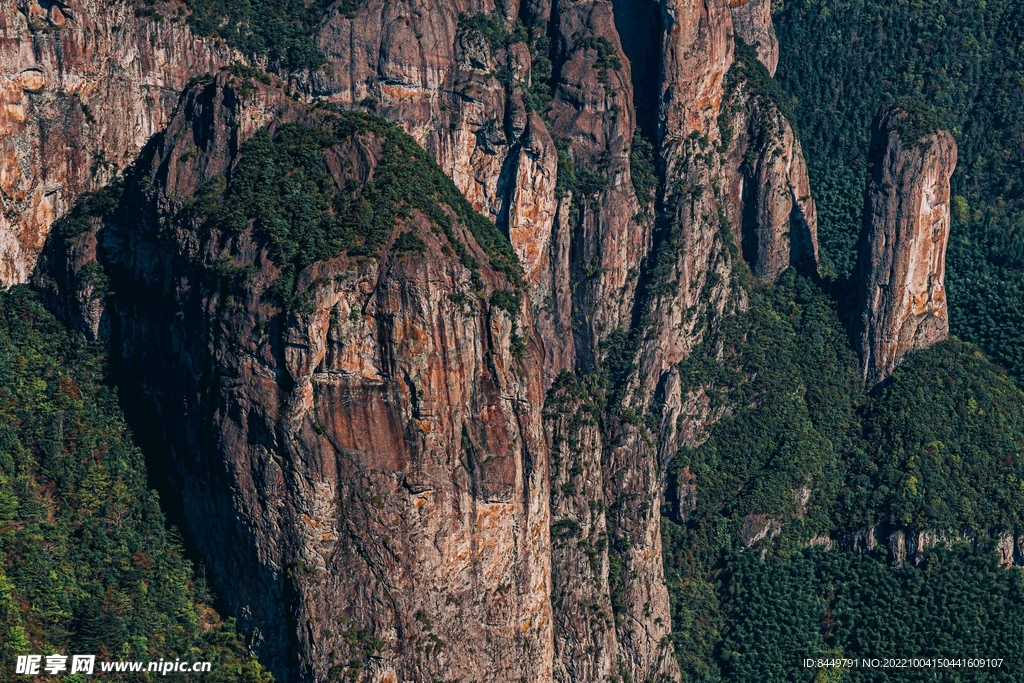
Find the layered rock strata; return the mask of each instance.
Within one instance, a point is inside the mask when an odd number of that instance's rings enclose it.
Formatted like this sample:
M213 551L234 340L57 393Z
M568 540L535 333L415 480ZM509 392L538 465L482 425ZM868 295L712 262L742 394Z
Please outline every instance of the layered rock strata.
M957 162L957 147L951 134L944 130L921 131L915 116L899 107L883 113L874 124L870 156L871 169L866 196L864 226L857 269L860 286L860 309L857 333L863 378L871 385L886 378L908 354L947 339L949 327L945 287L945 258L950 226L950 179Z

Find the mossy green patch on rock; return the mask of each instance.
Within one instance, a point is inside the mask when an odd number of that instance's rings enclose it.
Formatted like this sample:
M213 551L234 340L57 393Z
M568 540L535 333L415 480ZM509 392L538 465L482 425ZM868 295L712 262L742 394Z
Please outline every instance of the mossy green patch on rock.
M273 259L283 271L274 289L285 299L291 294L298 273L311 264L345 254L355 257L377 257L400 220L408 219L417 210L443 231L460 262L471 271L475 287L482 287L479 263L456 233L457 224L467 228L494 267L516 286L522 283L521 267L509 241L494 224L476 212L429 155L393 124L380 117L360 112L329 112L323 125L291 124L257 133L242 146L239 161L228 177L216 176L198 191L187 209L228 235L238 235L251 226L268 245ZM381 147L371 176L363 183L351 178L340 188L329 172L324 155L330 148L351 143L361 137ZM422 238L406 230L393 246L400 254L425 249Z

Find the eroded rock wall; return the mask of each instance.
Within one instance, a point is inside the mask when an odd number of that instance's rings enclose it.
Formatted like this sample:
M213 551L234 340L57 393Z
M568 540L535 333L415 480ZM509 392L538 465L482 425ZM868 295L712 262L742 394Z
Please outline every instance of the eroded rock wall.
M733 240L742 247L743 256L755 276L767 282L774 282L791 265L805 274L818 275L817 208L811 192L809 176L801 145L790 122L771 98L751 90L743 76L739 76L731 85L727 104L732 114L725 124L730 142L722 187L725 215L733 229Z
M190 535L206 562L212 582L243 628L256 634L255 649L281 680L325 680L361 665L361 680L551 680L553 659L549 535L548 451L542 424L541 348L524 306L522 321L489 302L492 291L508 287L466 229L457 231L481 265L482 290L475 294L470 272L453 254L444 236L419 212L399 221L388 242L405 230L421 236L424 252L408 254L386 248L380 258L335 257L302 270L296 285L302 308L283 309L271 289L280 273L259 232L225 233L190 215L188 197L238 160L224 140L244 141L246 106L237 83L227 72L189 92L179 112L127 180L120 210L71 242L52 241L38 287L68 301L97 264L119 295L105 300L104 331L121 371L133 377L132 400L152 416L173 489L179 492ZM380 140L369 134L340 142L325 153L338 189L370 181L382 155ZM271 128L290 122L330 125L332 114L289 103L276 89L259 87L253 97ZM527 339L520 356L510 351L516 331ZM252 266L248 278L230 275Z
M620 35L623 5L604 0L505 3L503 15L490 0L369 2L331 9L314 38L329 62L317 73L288 80L304 99L377 113L397 123L431 154L470 203L507 235L524 268L519 322L490 302L491 293L510 284L488 267L478 293L424 217L414 213L394 229L417 232L427 244L422 256L340 257L312 264L297 279L308 298L300 310L284 311L265 296L279 272L255 234L231 239L171 220L205 180L230 172L242 143L260 127L327 116L326 109L300 105L275 87L239 86L225 73L192 89L168 127L148 148L128 186L137 218L101 222L81 236L53 241L37 283L54 308L92 336L108 339L125 375L140 378L136 400L155 423L196 543L209 564L214 585L282 680L323 680L333 667L358 658L366 680L680 681L669 635L672 622L662 563L661 510L666 465L682 445L695 445L716 413L682 390L677 368L716 320L746 308L742 259L769 282L789 266L816 268L815 217L799 142L777 105L745 88L734 63L733 31L748 31L743 12L753 12L758 32L771 28L762 2L745 9L726 0L668 0L643 7L654 13L627 29L637 63L657 64L657 89L634 74ZM634 183L638 98L649 97L655 182L642 204ZM381 149L368 139L331 153L337 187L371 176ZM254 279L242 285L222 279L227 254L236 268L255 265ZM642 33L653 25L665 29L639 60ZM488 258L464 230L459 233L482 265ZM803 219L807 240L794 236L794 219ZM551 62L551 78L537 76L544 59ZM512 353L514 334L525 347Z
M82 194L101 188L134 160L150 137L166 126L181 91L193 76L213 71L230 62L231 54L211 41L194 36L181 17L137 16L133 3L114 0L74 0L68 3L13 0L0 6L0 217L0 283L7 286L27 281L54 220L64 214Z

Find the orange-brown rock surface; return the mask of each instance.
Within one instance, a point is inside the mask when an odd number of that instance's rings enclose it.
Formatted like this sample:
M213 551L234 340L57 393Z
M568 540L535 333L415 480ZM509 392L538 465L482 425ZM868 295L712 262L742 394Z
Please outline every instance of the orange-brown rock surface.
M941 341L948 336L949 325L944 284L946 251L950 226L950 179L957 162L957 146L951 134L944 130L921 131L916 129L914 115L895 107L881 115L874 125L870 158L872 166L866 195L865 222L858 263L861 292L858 337L862 373L869 385L885 379L908 354Z
M692 132L717 138L716 124L724 93L723 84L725 75L733 61L734 44L731 38L733 29L728 0L668 0L662 4L664 34L662 50L663 54L662 105L660 114L663 140L667 142L686 139Z
M150 137L166 127L181 90L193 76L213 71L231 59L226 50L194 36L181 17L137 16L133 3L108 0L74 0L70 3L14 0L0 4L0 259L0 283L6 286L27 281L53 221L67 211L79 196L102 187L134 160Z
M238 160L222 141L244 142L246 109L235 79L224 73L188 92L180 110L127 180L122 207L75 240L54 242L44 258L43 293L73 292L97 263L120 296L110 299L101 315L118 363L135 377L133 399L159 421L154 427L172 488L180 493L186 521L220 595L246 630L257 629L256 649L278 675L286 679L324 680L358 661L371 680L551 680L552 661L547 449L542 424L541 349L528 323L487 302L493 290L508 287L466 229L457 232L481 265L482 290L475 294L470 271L454 256L446 237L418 212L398 222L388 240L407 230L422 238L422 255L386 249L381 258L336 257L303 270L296 285L302 308L285 310L270 290L281 273L254 227L230 235L194 218L185 199ZM324 154L339 189L371 182L382 153L381 141L369 132L339 141ZM327 126L336 115L287 102L275 88L259 88L254 96L272 129L288 121ZM517 329L528 341L518 357L509 349ZM249 267L254 275L240 280L224 274Z

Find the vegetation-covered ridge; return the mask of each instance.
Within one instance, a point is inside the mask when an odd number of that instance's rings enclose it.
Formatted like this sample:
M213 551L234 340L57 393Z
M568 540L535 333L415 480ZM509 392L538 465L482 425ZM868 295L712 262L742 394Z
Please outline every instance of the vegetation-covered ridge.
M937 109L925 103L910 97L902 97L886 107L880 112L881 116L896 114L899 118L897 130L906 145L920 144L922 139L938 131L944 127L943 117Z
M821 245L841 278L852 273L860 229L871 122L882 107L908 97L933 109L958 141L959 163L953 178L953 224L949 243L947 278L951 332L975 344L1019 381L1024 374L1024 148L1020 144L1024 131L1024 43L1024 6L1010 0L940 0L924 3L913 0L788 0L774 18L782 49L777 78L796 103L795 112L817 200Z
M455 225L462 224L469 230L493 267L517 285L522 283L522 269L509 241L494 224L476 212L432 158L412 138L382 117L358 112L327 111L324 125L288 124L271 133L269 129L256 134L241 147L241 159L228 178L215 177L200 190L189 208L228 235L238 235L251 224L270 246L272 257L283 270L277 290L283 294L291 291L296 275L310 263L335 257L345 251L351 256L375 256L390 238L398 220L410 218L414 210L423 214L446 236L459 261L471 271L474 287L482 288L479 263L458 236ZM373 137L382 148L369 182L350 181L339 189L327 168L324 151L362 136ZM422 239L400 236L397 251L422 251Z
M746 44L739 36L734 36L735 46L735 60L728 71L724 82L725 100L738 88L742 86L750 96L756 98L761 97L772 103L786 118L791 124L795 125L794 102L759 59L755 48ZM720 114L719 123L720 134L724 137L721 143L725 148L728 144L729 121L733 112L727 108Z
M13 664L16 654L95 654L99 659L212 661L212 670L203 680L269 683L272 679L248 653L231 620L223 623L209 605L203 582L183 555L175 534L167 529L155 493L147 489L145 465L126 428L114 393L103 382L103 358L97 346L67 331L22 286L0 294L0 661L0 680L14 680ZM150 675L141 674L127 680L149 680Z

